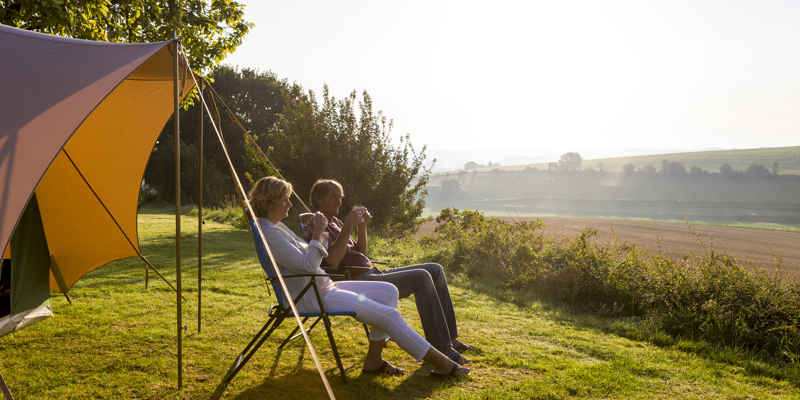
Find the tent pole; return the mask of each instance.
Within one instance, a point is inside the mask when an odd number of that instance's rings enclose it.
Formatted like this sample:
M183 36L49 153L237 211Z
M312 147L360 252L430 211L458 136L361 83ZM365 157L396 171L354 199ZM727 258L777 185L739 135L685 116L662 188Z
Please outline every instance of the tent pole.
M174 32L173 53L174 58L173 67L174 111L174 139L175 183L175 207L176 229L176 268L177 304L177 324L178 390L182 390L182 329L183 325L182 320L182 299L181 293L182 289L181 272L182 267L181 262L181 231L180 212L181 204L180 181L180 138L179 109L180 105L179 92L179 42L177 39L177 32Z
M197 325L197 332L201 333L201 319L202 277L202 236L203 214L203 127L204 110L202 104L200 104L199 120L199 124L198 155L199 153L198 170L199 181L198 188L198 302L197 306L198 310L197 315L198 320ZM200 80L198 89L202 94L204 82Z
M7 400L13 400L13 398L2 376L2 374L0 374L0 390L1 388L4 395Z

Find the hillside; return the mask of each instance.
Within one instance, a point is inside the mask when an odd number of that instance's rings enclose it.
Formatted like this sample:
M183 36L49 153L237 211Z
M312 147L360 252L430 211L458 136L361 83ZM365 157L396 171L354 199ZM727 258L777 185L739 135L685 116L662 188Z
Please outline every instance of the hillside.
M778 163L778 174L800 175L800 146L788 147L709 151L665 154L584 160L581 167L599 170L602 163L603 171L614 172L620 172L624 164L633 164L637 170L648 165L653 165L656 169L660 168L662 160L666 159L672 162L681 162L687 169L696 166L710 172L718 172L722 163L728 163L734 170L744 170L752 164L760 164L771 170L774 161ZM475 169L479 172L497 169L508 171L522 170L529 168L548 169L548 163L541 163L537 164L529 164ZM438 173L434 175L444 175L447 173Z
M506 171L496 170L491 172L469 172L433 177L427 188L426 208L433 213L447 207L478 210L497 215L596 217L620 219L637 219L659 221L683 221L686 216L692 223L729 224L794 230L800 227L800 180L796 175L785 175L763 179L724 179L712 177L696 178L671 178L658 175L648 177L638 174L631 176L616 173L570 174L532 170Z

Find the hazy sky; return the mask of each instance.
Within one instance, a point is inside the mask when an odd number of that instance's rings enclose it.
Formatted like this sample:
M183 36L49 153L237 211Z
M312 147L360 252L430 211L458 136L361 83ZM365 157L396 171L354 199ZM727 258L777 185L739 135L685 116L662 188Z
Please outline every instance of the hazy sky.
M656 148L744 148L800 145L800 0L649 1L446 1L442 0L366 1L287 1L242 0L246 5L246 19L257 24L237 51L224 63L271 71L318 93L326 82L333 96L340 99L353 90L370 92L375 106L395 122L394 137L408 133L417 148L427 143L429 149L526 148L582 149L647 147Z

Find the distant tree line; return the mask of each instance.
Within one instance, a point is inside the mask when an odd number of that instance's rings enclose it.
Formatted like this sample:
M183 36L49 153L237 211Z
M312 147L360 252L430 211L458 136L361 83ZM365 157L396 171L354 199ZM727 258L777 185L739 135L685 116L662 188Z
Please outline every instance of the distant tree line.
M408 135L401 138L399 145L394 146L390 135L393 123L380 112L374 112L370 95L364 90L360 101L355 90L342 100L333 99L325 86L320 102L313 91L304 89L298 84L279 79L274 73L220 66L212 72L213 86L272 162L271 166L258 149L248 141L238 126L222 111L220 129L235 168L247 187L260 177L279 173L294 185L295 190L307 205L311 186L319 178L337 179L344 186L343 211L358 204L371 208L374 216L371 226L377 229L391 227L394 233L405 232L418 225L417 218L422 214L430 169L424 166L425 146L419 152L411 145ZM215 206L236 198L236 194L224 152L207 117L204 126L203 205ZM144 177L142 201L172 202L174 198L174 145L173 124L168 122L154 149ZM181 116L181 198L185 204L197 204L198 198L199 101L195 101ZM295 213L306 211L292 198Z
M478 163L473 161L470 161L464 164L464 170L468 170L482 168L498 167L500 166L499 162L497 163L489 162L485 165L479 164Z
M736 170L727 163L723 163L719 170L711 172L696 166L692 166L687 169L684 163L663 159L659 168L651 164L637 169L634 164L629 163L622 166L622 171L617 173L604 171L604 165L600 163L597 169L591 168L581 169L582 159L579 153L572 152L563 154L557 162L549 162L546 171L538 168L529 166L518 172L531 173L568 174L575 174L579 173L583 176L591 176L599 174L618 174L624 177L657 178L690 178L694 179L715 178L732 180L743 179L771 179L779 176L779 162L773 162L770 169L759 163L754 163L743 170ZM466 174L467 170L460 170L458 174ZM502 172L498 168L489 172Z

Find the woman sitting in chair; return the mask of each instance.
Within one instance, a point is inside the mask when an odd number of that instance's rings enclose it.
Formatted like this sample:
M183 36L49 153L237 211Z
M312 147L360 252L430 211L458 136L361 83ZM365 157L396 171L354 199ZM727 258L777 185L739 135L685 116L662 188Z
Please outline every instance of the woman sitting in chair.
M366 281L342 281L334 283L327 277L316 277L322 299L329 311L356 311L355 319L371 327L369 337L369 347L362 371L366 373L393 374L404 374L404 370L391 365L382 358L382 351L386 340L391 337L398 346L417 360L424 360L434 365L431 375L438 377L470 375L470 369L457 364L437 350L407 324L396 309L399 297L398 290L391 283ZM250 192L250 202L277 264L282 274L325 274L320 265L323 257L328 255L322 243L323 232L328 222L321 212L315 214L315 226L311 242L307 244L280 221L287 217L292 205L289 198L293 188L290 183L271 176L261 178ZM299 312L320 310L314 293L308 293L296 305ZM295 298L311 278L286 279L287 289ZM359 218L355 210L347 218Z

